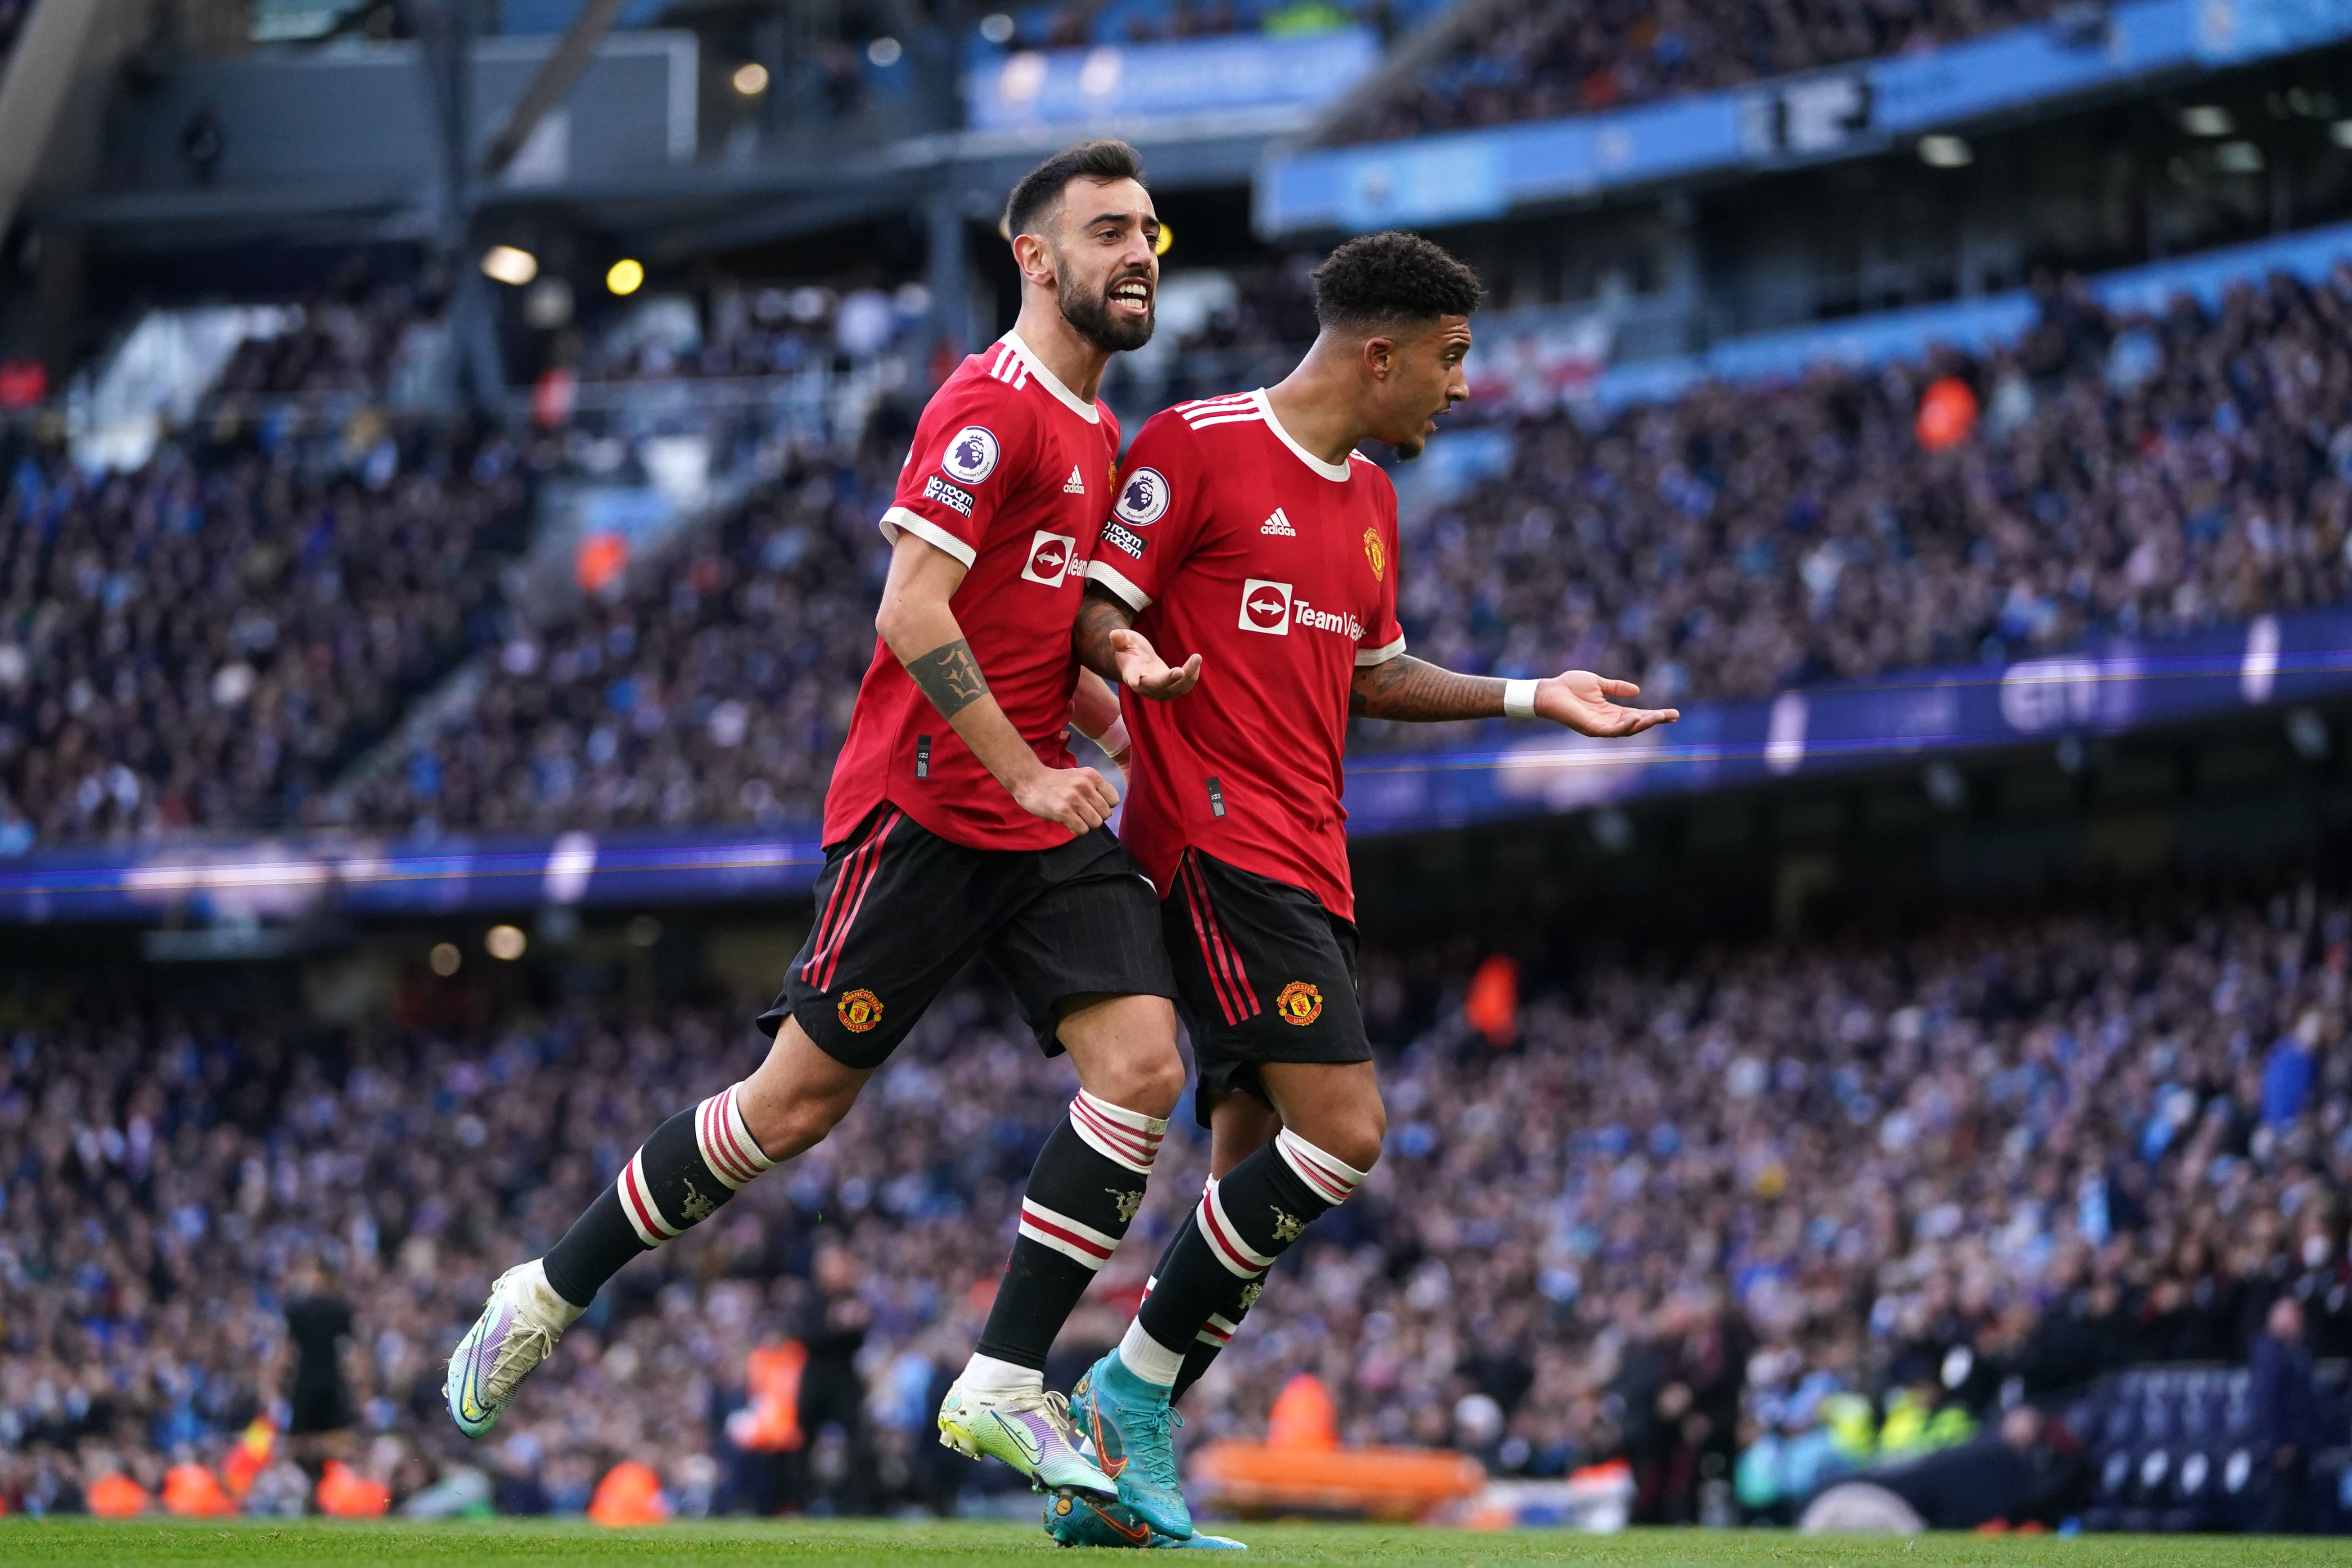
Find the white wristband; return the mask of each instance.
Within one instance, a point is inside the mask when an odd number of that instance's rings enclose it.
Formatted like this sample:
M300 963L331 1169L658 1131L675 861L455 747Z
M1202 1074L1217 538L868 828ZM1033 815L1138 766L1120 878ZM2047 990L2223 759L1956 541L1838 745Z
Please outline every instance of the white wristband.
M1504 683L1503 708L1506 718L1527 719L1535 717L1535 702L1538 681L1532 679L1508 679Z
M1097 743L1108 756L1116 761L1125 755L1129 746L1129 735L1122 715L1116 719L1101 736L1096 738Z

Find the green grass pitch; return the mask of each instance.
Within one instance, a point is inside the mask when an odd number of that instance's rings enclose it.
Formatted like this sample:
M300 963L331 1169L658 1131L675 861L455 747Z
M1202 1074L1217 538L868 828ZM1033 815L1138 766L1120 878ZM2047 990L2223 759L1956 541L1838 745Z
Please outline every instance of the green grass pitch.
M35 1568L139 1568L144 1564L220 1564L226 1568L370 1568L396 1564L462 1564L493 1568L599 1568L642 1564L675 1568L770 1568L778 1564L961 1565L1013 1560L1115 1561L1108 1552L1066 1556L1032 1528L1000 1524L772 1521L684 1524L614 1532L583 1524L510 1521L433 1524L237 1521L226 1523L0 1520L0 1563ZM2069 1568L2282 1568L2352 1561L2345 1541L2197 1537L1985 1538L1959 1535L1901 1539L1801 1538L1786 1532L1635 1531L1608 1539L1540 1531L1482 1533L1392 1527L1243 1524L1229 1528L1254 1546L1247 1562L1264 1565L1413 1564L1437 1568L1501 1568L1518 1563L1569 1563L1606 1568L1969 1568L2064 1563Z

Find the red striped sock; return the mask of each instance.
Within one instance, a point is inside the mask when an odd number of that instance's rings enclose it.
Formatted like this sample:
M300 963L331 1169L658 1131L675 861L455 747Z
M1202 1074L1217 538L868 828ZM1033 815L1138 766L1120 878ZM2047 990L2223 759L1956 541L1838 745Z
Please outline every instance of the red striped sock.
M1142 1201L1145 1184L1166 1130L1166 1121L1129 1110L1081 1090L1039 1154L1027 1186L1007 1268L978 1347L981 1356L1042 1370L1054 1339L1098 1270L1112 1258Z

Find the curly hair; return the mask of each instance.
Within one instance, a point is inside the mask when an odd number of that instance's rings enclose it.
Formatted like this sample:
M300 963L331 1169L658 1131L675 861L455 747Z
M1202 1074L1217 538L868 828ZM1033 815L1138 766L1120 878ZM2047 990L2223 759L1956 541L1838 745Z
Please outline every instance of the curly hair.
M1034 222L1058 210L1068 182L1081 177L1102 184L1129 179L1144 184L1146 172L1135 148L1121 140L1101 139L1073 145L1052 155L1022 177L1010 193L1005 217L1005 234L1009 237L1028 232Z
M1353 237L1338 247L1311 274L1318 323L1328 328L1365 328L1431 321L1444 315L1470 315L1484 299L1484 289L1474 270L1439 246L1417 235L1401 231L1388 231Z

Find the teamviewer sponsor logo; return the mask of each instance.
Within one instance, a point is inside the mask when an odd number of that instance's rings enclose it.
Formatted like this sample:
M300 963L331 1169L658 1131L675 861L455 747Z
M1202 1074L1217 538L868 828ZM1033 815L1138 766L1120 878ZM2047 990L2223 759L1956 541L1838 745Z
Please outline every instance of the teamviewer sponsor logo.
M1292 584L1251 578L1246 581L1242 597L1239 624L1241 629L1273 635L1286 635L1289 629Z
M1075 538L1040 530L1034 534L1032 546L1022 577L1051 586L1059 586L1071 565L1076 542Z

